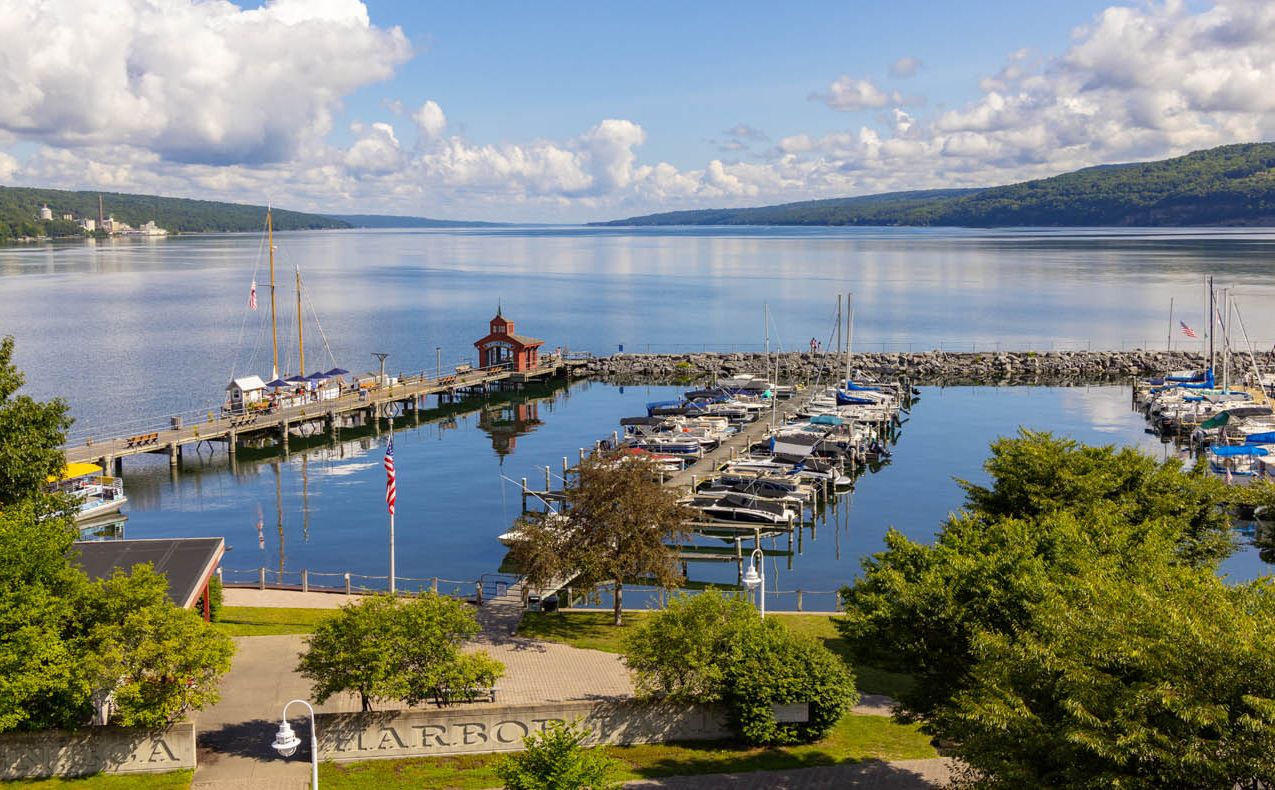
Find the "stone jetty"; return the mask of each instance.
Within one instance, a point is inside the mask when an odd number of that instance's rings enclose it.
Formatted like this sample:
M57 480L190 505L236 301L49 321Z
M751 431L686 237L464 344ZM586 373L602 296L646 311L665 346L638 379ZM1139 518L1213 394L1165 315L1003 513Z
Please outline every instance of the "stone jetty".
M854 353L851 365L855 378L891 380L906 376L915 385L1072 385L1128 381L1132 378L1202 367L1205 361L1200 353L1149 350L951 353L937 350L911 353ZM574 374L617 384L669 384L692 383L744 373L763 375L777 367L779 382L831 382L844 374L844 357L830 353L789 352L772 354L752 353L621 354L592 358ZM1275 353L1261 353L1256 357L1263 370L1275 366ZM1243 375L1243 370L1235 373L1237 382Z

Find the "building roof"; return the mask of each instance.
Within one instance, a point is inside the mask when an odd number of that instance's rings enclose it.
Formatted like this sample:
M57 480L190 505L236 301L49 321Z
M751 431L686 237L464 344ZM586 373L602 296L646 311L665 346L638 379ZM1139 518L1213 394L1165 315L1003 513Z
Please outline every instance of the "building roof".
M149 562L153 564L154 570L168 578L168 598L178 606L189 608L195 604L224 553L224 539L218 538L151 539L131 540L78 541L73 544L72 559L92 580L110 578L117 568L129 572L133 566Z
M510 338L525 347L529 347L541 345L545 342L540 339L533 338L525 336L513 335L506 335Z
M264 389L266 385L259 376L255 375L233 379L231 383L226 389L236 387L243 391L248 391Z

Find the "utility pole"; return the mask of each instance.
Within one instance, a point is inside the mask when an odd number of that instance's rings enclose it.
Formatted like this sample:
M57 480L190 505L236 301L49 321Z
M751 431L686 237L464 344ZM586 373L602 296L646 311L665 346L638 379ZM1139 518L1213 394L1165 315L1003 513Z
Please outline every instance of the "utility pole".
M373 356L378 358L380 365L380 371L378 381L378 386L382 387L385 386L385 360L390 354L386 352L372 352Z
M436 380L441 378L441 346L436 346Z

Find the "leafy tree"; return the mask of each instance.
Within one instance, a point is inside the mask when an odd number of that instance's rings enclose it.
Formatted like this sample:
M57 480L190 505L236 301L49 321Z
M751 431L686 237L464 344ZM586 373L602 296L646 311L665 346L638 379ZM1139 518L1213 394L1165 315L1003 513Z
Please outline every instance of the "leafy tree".
M722 597L710 589L698 595L677 595L670 598L667 608L650 618L626 637L623 660L631 670L638 693L646 697L660 697L675 701L694 702L719 702L725 695L726 670L725 659L742 636L759 619L757 610L741 596Z
M542 732L529 734L524 740L524 751L509 755L497 765L497 771L503 781L505 790L608 790L620 785L610 779L619 766L618 761L609 758L599 749L587 749L582 745L591 733L580 725L555 721L549 723Z
M178 719L189 710L197 710L219 700L218 680L230 667L234 646L232 639L209 627L197 612L175 606L166 598L167 581L147 564L135 566L128 575L118 570L111 579L94 582L87 588L80 607L87 615L76 643L83 658L77 678L93 701L100 703L109 695L113 703L114 719L124 726L160 727Z
M1111 448L1082 448L1069 441L1024 431L1019 438L996 441L987 467L994 481L988 489L967 484L970 508L948 519L933 546L917 543L892 530L886 536L886 550L864 561L864 576L843 592L847 614L840 627L860 659L875 663L889 663L915 675L917 682L901 699L909 711L926 718L965 686L975 659L971 639L979 628L1005 633L1031 628L1033 606L1064 580L1082 578L1098 570L1119 571L1129 579L1154 578L1168 565L1209 568L1231 548L1227 519L1218 503L1225 489L1211 480Z
M1269 787L1275 780L1275 631L1275 588L1270 579L1231 589L1210 572L1179 569L1154 583L1133 585L1111 573L1047 597L1037 605L1033 631L1014 635L981 631L974 646L979 656L971 687L960 693L942 715L944 733L960 742L960 757L982 774L985 787L1233 788Z
M15 394L24 382L24 377L12 362L14 340L10 335L0 339L0 449L0 508L13 505L24 497L38 495L50 475L61 475L65 463L60 447L71 422L65 402L59 399L42 403L24 395Z
M510 559L533 588L543 588L574 575L573 586L591 589L610 582L614 595L614 625L622 625L623 584L642 578L669 588L682 582L675 551L665 544L685 540L689 533L684 526L694 512L679 503L675 493L658 483L658 473L648 460L616 453L600 453L580 463L574 484L567 488L564 513L530 513L519 520L520 537L511 548Z
M479 631L476 619L463 602L427 592L407 600L380 594L343 607L339 614L321 623L307 642L307 651L302 655L297 671L314 682L313 693L319 703L340 692L358 693L364 711L372 710L372 704L394 699L414 704L442 695L442 690L491 685L504 671L503 665L483 653L465 654L458 649L462 642Z

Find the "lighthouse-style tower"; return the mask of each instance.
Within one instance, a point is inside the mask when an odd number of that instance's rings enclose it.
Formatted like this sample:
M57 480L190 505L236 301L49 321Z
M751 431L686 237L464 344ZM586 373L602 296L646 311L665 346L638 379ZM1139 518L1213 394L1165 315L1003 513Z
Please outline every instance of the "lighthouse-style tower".
M514 323L503 317L501 309L498 304L497 314L491 320L489 326L489 334L474 343L479 352L479 366L484 369L503 366L516 372L524 372L539 365L539 348L545 341L538 339L519 336L514 333Z

